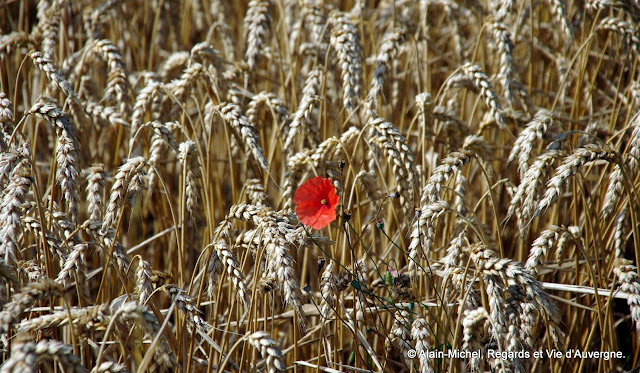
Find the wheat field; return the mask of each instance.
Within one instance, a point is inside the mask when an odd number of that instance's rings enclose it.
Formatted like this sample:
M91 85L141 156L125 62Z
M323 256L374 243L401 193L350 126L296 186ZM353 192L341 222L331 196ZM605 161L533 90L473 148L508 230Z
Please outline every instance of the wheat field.
M29 372L624 372L640 367L640 192L640 3L634 0L422 0L183 0L5 0L0 8L0 372ZM315 176L328 177L340 198L335 221L320 230L301 224L293 197L300 185Z

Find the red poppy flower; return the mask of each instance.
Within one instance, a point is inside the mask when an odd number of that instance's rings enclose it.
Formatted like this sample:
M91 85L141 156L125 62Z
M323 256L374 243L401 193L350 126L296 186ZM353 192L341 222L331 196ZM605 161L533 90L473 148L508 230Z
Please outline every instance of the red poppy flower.
M321 229L327 226L328 224L336 219L336 214L335 207L338 205L340 196L336 195L336 190L329 179L321 177L316 177L307 181L296 190L294 197L294 202L296 205L296 214L300 222L315 229Z

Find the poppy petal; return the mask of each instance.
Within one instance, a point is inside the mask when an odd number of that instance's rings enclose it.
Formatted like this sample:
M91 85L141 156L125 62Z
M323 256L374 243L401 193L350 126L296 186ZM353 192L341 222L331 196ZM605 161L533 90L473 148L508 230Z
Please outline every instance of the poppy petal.
M302 203L306 201L317 200L319 199L317 193L316 187L311 187L307 182L298 188L295 193L294 198L294 204L298 204Z
M339 197L336 193L335 187L332 187L329 192L327 200L328 200L328 205L333 208L339 204L340 196Z
M340 197L336 194L336 190L330 179L319 177L315 177L308 180L297 189L293 199L296 206L296 215L301 223L315 229L322 229L337 218L335 208L338 205Z
M311 179L306 182L299 187L296 191L294 197L294 203L297 204L310 200L315 200L320 201L325 193L323 191L327 189L327 184L331 186L330 180L319 176Z
M315 229L321 229L328 225L331 222L336 219L335 210L329 208L325 206L321 206L318 210L315 215L305 215L299 216L299 219L302 223Z
M325 227L330 223L335 220L336 220L336 213L334 209L330 208L323 208L326 211L322 211L321 215L320 213L317 220L312 224L310 224L311 227L315 229L321 229Z
M303 224L307 224L302 220L305 219L314 218L317 214L321 213L321 209L322 205L318 202L314 201L304 201L296 206L296 214L300 220Z

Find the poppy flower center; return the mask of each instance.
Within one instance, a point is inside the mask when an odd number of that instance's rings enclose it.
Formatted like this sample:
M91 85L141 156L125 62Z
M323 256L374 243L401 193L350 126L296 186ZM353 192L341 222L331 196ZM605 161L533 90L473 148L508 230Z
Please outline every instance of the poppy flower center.
M323 199L320 201L321 205L326 205L327 204L327 200L325 199Z

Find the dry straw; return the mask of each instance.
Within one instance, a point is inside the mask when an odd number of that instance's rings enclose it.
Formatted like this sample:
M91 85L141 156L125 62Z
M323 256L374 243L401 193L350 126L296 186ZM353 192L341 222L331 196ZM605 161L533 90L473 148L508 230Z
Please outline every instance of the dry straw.
M146 371L318 371L478 372L483 371L631 371L640 361L623 343L639 335L638 263L640 259L638 173L640 154L638 65L640 8L636 2L615 0L523 2L511 0L476 3L450 0L408 1L159 1L65 1L9 1L0 46L0 327L4 346L0 372L46 370L103 372ZM293 198L301 184L316 176L330 178L340 198L335 220L319 231L300 223ZM552 348L564 351L624 351L623 359L540 359L531 353ZM531 354L526 358L429 358L444 350ZM325 214L323 201L308 201Z

